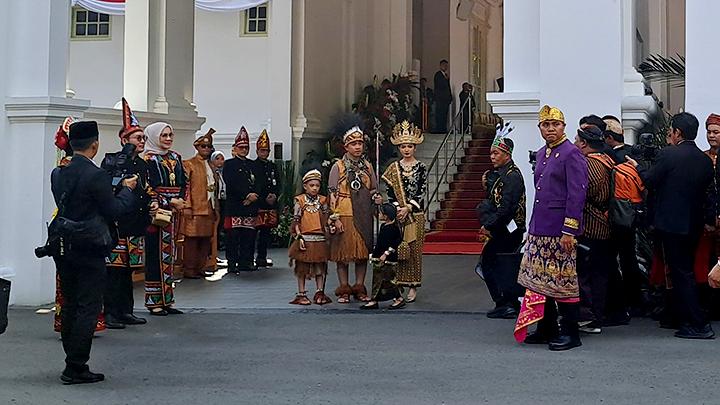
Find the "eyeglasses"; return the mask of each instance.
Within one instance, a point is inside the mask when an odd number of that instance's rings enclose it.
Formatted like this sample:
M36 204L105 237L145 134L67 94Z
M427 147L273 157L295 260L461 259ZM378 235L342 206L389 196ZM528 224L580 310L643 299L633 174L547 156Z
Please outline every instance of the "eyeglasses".
M145 141L147 140L147 136L143 135L139 135L137 136L132 136L129 138L135 140L140 141Z
M205 148L203 149L212 148L214 147L211 145L205 144L196 145L200 148Z

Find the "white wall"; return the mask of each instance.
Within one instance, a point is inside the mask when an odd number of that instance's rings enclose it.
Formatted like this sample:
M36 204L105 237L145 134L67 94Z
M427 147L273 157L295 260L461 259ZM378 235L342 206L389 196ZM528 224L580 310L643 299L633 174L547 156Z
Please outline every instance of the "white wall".
M111 38L94 40L80 39L70 39L68 84L70 89L75 92L75 98L88 99L94 107L113 107L120 101L123 94L124 32L124 16L111 16Z
M243 12L230 12L224 13L196 10L194 99L200 115L207 118L201 133L212 127L217 131L220 150L229 151L232 140L242 126L246 127L252 138L256 138L263 129L268 129L272 142L283 142L283 155L285 159L289 158L291 145L290 122L290 90L289 85L290 73L291 9L290 0L275 0L270 3L269 12L270 20L268 37L240 36Z
M456 108L460 108L458 96L462 90L462 83L466 82L470 82L471 69L470 62L470 40L471 32L469 19L465 21L459 20L456 16L456 11L460 0L451 0L449 6L450 21L449 26L450 39L449 43L450 49L449 67L450 75L450 80Z

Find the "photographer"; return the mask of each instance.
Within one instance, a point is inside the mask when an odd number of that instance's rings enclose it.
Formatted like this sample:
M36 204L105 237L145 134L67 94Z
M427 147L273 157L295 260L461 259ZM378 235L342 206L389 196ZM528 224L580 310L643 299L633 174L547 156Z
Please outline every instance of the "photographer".
M62 341L66 356L66 367L60 379L66 384L92 383L104 380L104 375L90 372L86 363L89 359L93 334L102 302L102 289L96 287L103 284L105 277L105 258L110 247L103 244L110 239L107 223L132 211L135 201L132 191L138 183L135 177L122 180L122 188L115 196L108 174L93 163L91 159L95 157L99 147L97 122L79 122L71 124L69 133L70 145L74 151L74 157L68 165L54 170L51 179L51 188L59 212L53 222L58 221L62 230L62 242L54 257L61 280L65 300L62 313ZM100 238L91 239L86 235L100 235Z
M699 125L697 118L688 113L680 113L672 117L668 134L668 139L672 146L663 149L657 156L656 163L649 167L639 166L635 160L628 158L631 163L638 167L638 171L647 187L653 192L654 208L652 222L661 241L665 264L669 267L672 281L672 297L680 328L675 334L676 338L709 339L715 335L699 303L697 287L693 272L695 252L702 232L705 220L704 204L707 190L713 179L713 167L711 159L696 146L695 141Z
M123 127L119 133L122 151L106 154L100 167L112 175L112 183L116 192L122 191L121 180L129 176L138 176L138 186L134 190L137 202L132 212L123 216L113 225L118 239L107 261L107 281L104 297L105 326L110 329L123 329L127 325L145 324L146 320L133 315L134 304L132 276L133 270L144 268L144 239L145 231L150 222L149 214L151 199L147 192L148 176L147 162L139 156L144 150L146 138L142 128L137 123L125 99L123 97Z

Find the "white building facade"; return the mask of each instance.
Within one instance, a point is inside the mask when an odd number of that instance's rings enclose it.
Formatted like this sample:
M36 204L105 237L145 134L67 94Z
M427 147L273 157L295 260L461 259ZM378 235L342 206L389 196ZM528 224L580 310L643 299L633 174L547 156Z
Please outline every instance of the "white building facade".
M0 274L12 274L14 302L32 306L52 301L55 286L53 261L34 259L33 248L45 242L45 226L54 208L48 176L57 159L52 136L66 115L100 122L102 153L116 149L121 119L117 103L126 96L142 125L165 120L175 127L177 148L186 157L192 156L192 139L213 126L218 148L227 152L241 125L255 137L266 128L274 145L274 157L301 162L306 152L323 144L337 114L349 111L363 86L402 71L414 70L431 83L440 59L449 59L451 84L456 95L464 81L475 85L478 109L515 123L516 158L532 191L527 152L541 147L536 115L542 104L556 105L565 112L571 135L580 117L591 113L621 116L629 140L657 120L659 100L667 111L675 112L685 107L703 121L708 112L720 110L713 102L720 83L714 77L715 56L711 52L718 36L713 30L712 17L720 5L711 0L507 0L147 0L128 0L94 15L78 13L104 2L95 0L45 0L6 0L0 11L0 95L4 95L0 136L7 155L1 163L3 192L0 196ZM687 56L686 91L663 84L644 82L636 67L649 54L672 56L676 53Z

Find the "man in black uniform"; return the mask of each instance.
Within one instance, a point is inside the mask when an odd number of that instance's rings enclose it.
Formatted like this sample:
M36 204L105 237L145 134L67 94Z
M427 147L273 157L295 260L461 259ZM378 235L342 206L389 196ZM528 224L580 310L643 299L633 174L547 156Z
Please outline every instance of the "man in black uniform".
M104 380L104 375L90 372L86 363L89 359L92 339L98 315L101 309L103 288L97 288L105 283L105 262L110 246L102 247L73 243L54 258L60 276L65 301L62 312L62 342L66 355L66 367L60 378L66 384L92 383ZM101 227L123 215L130 213L135 206L133 191L137 184L136 177L121 180L122 188L115 196L112 189L111 179L107 172L97 167L91 160L97 153L99 145L97 122L76 122L70 126L69 139L75 155L68 166L54 170L51 179L51 186L55 201L59 209L59 216L70 220L96 224ZM106 229L97 231L108 233Z
M267 249L270 241L271 233L271 229L277 226L277 209L278 183L277 169L274 163L268 159L270 152L270 141L266 130L263 130L258 139L256 145L257 157L256 161L257 178L257 188L259 196L258 204L257 243L257 255L255 261L256 267L271 267L273 264L272 260L267 258Z
M115 191L121 191L123 187L120 183L124 176L135 174L138 178L138 186L134 190L137 201L134 211L122 217L113 225L119 238L107 261L107 280L104 298L104 309L106 326L110 329L124 329L126 324L132 325L145 324L146 320L133 314L134 303L132 275L133 271L144 267L144 237L146 229L150 222L149 214L151 199L147 191L148 170L146 161L139 156L144 150L146 138L142 128L138 123L124 98L123 99L123 127L119 133L122 150L116 153L107 153L100 167L111 174Z
M452 103L453 99L449 78L448 71L449 64L447 60L442 60L440 63L440 70L437 71L434 76L435 113L436 120L434 129L435 133L447 133L449 108Z
M482 226L480 233L488 238L482 254L481 263L486 284L496 307L486 315L491 318L513 319L517 317L519 308L518 297L522 296L523 290L517 282L520 255L515 262L512 255L503 255L503 261L498 254L511 254L517 252L521 245L526 225L526 200L524 180L522 174L511 158L514 145L511 139L505 138L500 134L496 138L491 149L491 160L494 167L493 171L483 176L484 186L488 191L488 198L479 204L477 209Z
M249 151L249 135L243 126L235 140L234 148L237 152L237 156L226 161L223 171L223 178L226 184L227 193L225 222L226 236L226 253L228 261L228 272L233 273L240 271L249 271L256 270L253 261L256 234L255 221L258 210L258 196L256 182L257 177L255 163L247 158Z

